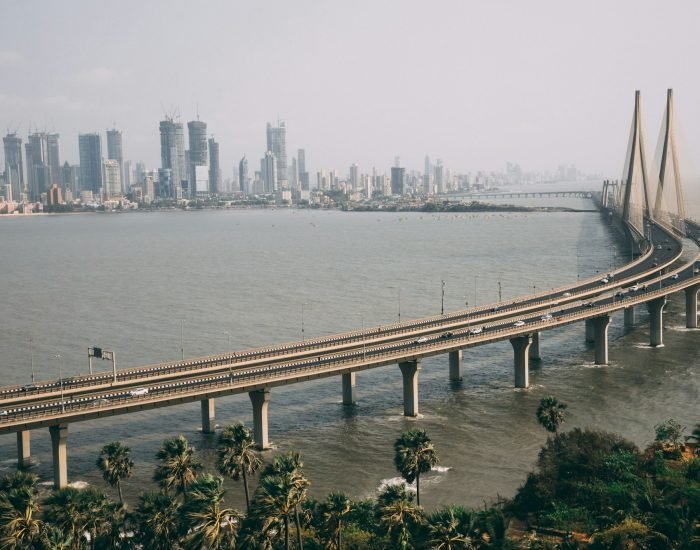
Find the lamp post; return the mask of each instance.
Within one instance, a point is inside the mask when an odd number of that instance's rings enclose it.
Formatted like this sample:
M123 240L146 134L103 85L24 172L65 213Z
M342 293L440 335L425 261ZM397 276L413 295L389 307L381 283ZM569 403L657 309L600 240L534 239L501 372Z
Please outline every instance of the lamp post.
M35 382L35 371L34 367L33 350L33 337L30 335L29 341L30 345L30 353L31 375L31 381L33 385Z
M363 356L363 360L367 359L366 358L365 342L364 321L364 317L362 313L361 316L361 328L362 336Z
M498 298L499 304L502 300L502 289L501 282L499 279L498 284Z
M185 320L181 318L181 360L185 361L184 360L184 326Z
M441 282L441 315L444 315L444 304L445 286L445 282L443 279Z
M474 275L474 307L477 307L478 303L477 294L477 288L478 274L476 275Z
M65 412L64 391L63 385L62 370L61 354L56 354L55 357L58 361L59 375L60 393L61 403L61 408L62 412Z
M399 287L398 292L398 321L400 324L401 320L401 290Z
M301 305L301 330L302 342L306 341L305 340L304 316L304 307L309 304L304 302Z

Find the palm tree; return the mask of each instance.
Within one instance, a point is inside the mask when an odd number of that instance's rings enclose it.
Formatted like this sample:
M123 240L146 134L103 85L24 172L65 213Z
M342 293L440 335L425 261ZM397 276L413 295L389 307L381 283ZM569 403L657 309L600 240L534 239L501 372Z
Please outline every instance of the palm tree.
M339 492L332 492L327 496L326 500L321 506L323 518L327 530L331 535L331 539L335 544L335 549L342 550L342 523L345 517L351 511L351 504L350 500L346 494Z
M409 547L411 536L409 527L414 523L420 522L421 516L420 508L414 505L412 495L407 492L405 484L394 484L386 487L377 497L377 506L381 523L387 530L394 548L400 548L405 549Z
M233 548L236 541L241 515L237 510L223 507L223 497L225 492L223 488L223 477L209 474L203 474L192 482L186 494L183 509L183 516L189 528L189 532L184 542L184 547L194 550L204 548L215 550L222 548Z
M183 530L181 523L181 505L177 497L164 492L148 492L139 495L139 503L133 515L134 522L138 540L152 550L168 550L175 548Z
M291 515L294 514L297 533L297 546L303 550L303 544L301 534L301 523L299 517L299 506L305 499L309 482L304 476L302 470L303 465L299 453L291 452L277 457L263 470L254 501L254 508L253 512L261 521L263 531L269 532L277 524L284 521L285 539L285 548L289 548L289 527Z
M542 399L536 412L537 419L541 426L551 433L556 433L560 424L565 421L565 410L568 406L564 403L560 403L554 396L547 396Z
M154 481L158 482L163 489L168 490L175 488L176 494L181 494L186 492L189 485L196 479L198 472L202 469L202 465L194 454L195 450L183 435L165 440L161 449L157 452L156 457L161 463L156 469L154 476Z
M430 514L427 518L428 533L430 548L440 550L472 549L476 547L471 537L472 527L472 518L470 513L460 507L446 507Z
M37 476L23 471L20 471L12 475L7 475L0 480L0 548L21 548L30 546L41 537L43 524L39 517L40 507L36 497L36 488Z
M237 481L242 477L244 486L247 510L250 512L249 490L247 476L252 475L261 467L262 463L254 447L255 445L250 430L241 423L227 426L219 436L218 455L217 465L220 473Z
M394 445L395 453L394 460L396 468L405 480L409 483L416 481L416 503L420 507L420 475L428 471L437 464L439 460L432 443L425 430L421 429L416 429L403 432Z
M119 501L123 502L121 483L121 479L128 479L131 475L134 464L130 457L130 449L117 441L108 444L103 447L97 460L96 464L98 468L102 473L103 479L112 487L116 486L118 491Z

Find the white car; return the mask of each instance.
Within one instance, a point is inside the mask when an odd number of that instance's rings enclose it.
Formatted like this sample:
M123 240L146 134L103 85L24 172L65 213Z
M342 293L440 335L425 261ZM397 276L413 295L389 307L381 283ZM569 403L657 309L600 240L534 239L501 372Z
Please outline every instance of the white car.
M8 416L8 411L6 410L0 410L0 416Z
M671 275L670 279L673 280L674 280L678 279L679 275L680 274L676 273L672 275Z
M428 342L428 338L426 337L420 337L415 340L416 345L417 344L422 344Z
M548 313L541 317L541 320L546 321L550 320L552 319L552 315Z
M513 323L514 328L515 327L521 327L525 325L525 322L521 320L519 320Z
M129 392L131 397L142 396L148 394L149 392L148 388L140 387L142 388L137 388Z
M565 292L561 295L564 297L570 297L571 295L571 293L569 292Z
M640 287L638 285L634 285L628 289L632 292L636 292L639 291Z
M481 333L482 332L482 328L474 328L469 330L469 334L472 335L476 335Z
M609 279L608 278L604 278L600 280L600 283L603 284L607 284L609 283Z

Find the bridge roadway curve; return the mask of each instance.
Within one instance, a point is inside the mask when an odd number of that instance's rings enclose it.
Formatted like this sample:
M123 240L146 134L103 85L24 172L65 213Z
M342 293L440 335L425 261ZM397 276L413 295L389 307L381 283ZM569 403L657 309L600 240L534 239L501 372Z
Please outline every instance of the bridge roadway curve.
M345 349L349 350L370 342L388 342L492 321L531 311L535 312L600 294L602 275L549 291L508 302L503 302L395 324L384 325L363 330L274 346L180 361L163 363L116 371L116 380L112 372L105 372L0 389L0 410L54 399L61 391L64 396L79 395L87 389L119 388L125 391L146 383L181 378L218 370L240 369L303 357L312 357ZM665 268L676 260L682 252L682 244L661 227L652 226L652 240L659 248L650 248L642 257L612 272L614 276L605 287L616 288L633 281L641 281L657 268ZM0 434L4 418L0 415Z
M453 351L504 339L510 339L615 311L694 285L699 281L693 263L685 266L674 280L672 272L658 279L656 275L678 259L682 251L682 243L661 227L651 226L652 242L658 243L637 260L614 272L612 281L601 283L602 276L507 304L503 303L424 319L275 347L119 371L116 384L112 379L112 373L81 377L70 380L45 382L25 391L20 387L4 388L0 393L0 434L78 421L261 389L320 377L337 375ZM631 293L621 290L650 279L646 292ZM149 392L143 395L132 395L133 390L145 386ZM616 292L623 292L626 298L615 301ZM472 334L477 326L482 326L481 334ZM651 288L656 281L661 285L659 289Z

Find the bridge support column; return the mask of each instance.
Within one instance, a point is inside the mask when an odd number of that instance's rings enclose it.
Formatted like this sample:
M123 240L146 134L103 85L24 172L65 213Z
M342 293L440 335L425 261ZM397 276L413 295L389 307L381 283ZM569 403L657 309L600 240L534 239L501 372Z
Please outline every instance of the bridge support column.
M700 284L697 284L685 289L686 305L686 328L697 328L698 326L697 318L698 308L697 299L698 291L700 288Z
M342 387L343 405L352 405L356 404L356 373L352 372L350 373L345 373L341 375L342 379Z
M586 343L593 343L595 340L595 334L593 320L591 319L585 319L585 339Z
M421 366L418 359L399 363L399 367L402 373L403 381L404 416L413 417L418 416L418 377Z
M17 451L18 455L17 465L19 469L28 468L31 462L30 447L30 430L25 430L23 431L17 432Z
M462 360L463 354L462 350L455 351L449 352L449 379L452 381L462 381Z
M664 295L663 297L655 299L647 303L650 316L650 344L652 347L663 346L663 312L666 302L666 298Z
M54 488L58 489L66 487L68 483L67 464L67 448L68 424L59 424L48 427L51 437L54 477Z
M211 434L215 432L215 398L209 398L201 400L201 411L202 429L202 433L207 434Z
M509 339L514 351L514 362L515 384L515 388L529 388L529 348L531 343L531 339L529 335Z
M611 319L609 315L603 315L605 316L596 317L592 319L594 329L595 345L595 365L604 365L608 364L608 328Z
M631 306L624 309L624 326L628 327L632 327L635 323L635 313L634 306Z
M264 450L270 448L268 437L268 407L270 399L270 391L267 389L248 392L253 408L253 433L256 446L259 450Z
M541 360L540 351L540 332L536 332L531 335L531 343L528 354L530 360L539 361Z

